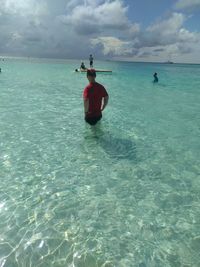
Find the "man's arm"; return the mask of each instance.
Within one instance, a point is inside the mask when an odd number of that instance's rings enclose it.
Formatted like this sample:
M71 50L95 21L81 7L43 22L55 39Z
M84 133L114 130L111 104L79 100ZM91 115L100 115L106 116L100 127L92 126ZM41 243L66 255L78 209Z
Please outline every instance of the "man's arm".
M103 98L103 101L101 111L103 111L107 105L108 103L109 97L107 94L107 96Z
M87 114L89 110L89 99L88 98L84 98L84 110L85 114Z

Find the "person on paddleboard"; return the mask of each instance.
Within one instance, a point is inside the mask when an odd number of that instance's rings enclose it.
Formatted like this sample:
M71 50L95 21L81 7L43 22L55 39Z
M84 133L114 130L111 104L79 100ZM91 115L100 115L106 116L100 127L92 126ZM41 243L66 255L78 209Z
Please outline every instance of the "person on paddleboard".
M93 59L94 61L92 54L90 54L89 59L90 64L90 68L93 68Z
M82 62L80 68L80 70L86 70L86 68L84 62Z
M89 83L85 88L83 92L84 105L85 119L86 122L91 125L95 125L102 117L102 111L104 110L108 103L109 96L106 90L103 85L100 84L95 81L96 75L96 73L94 69L88 69L87 72L87 78L89 82Z

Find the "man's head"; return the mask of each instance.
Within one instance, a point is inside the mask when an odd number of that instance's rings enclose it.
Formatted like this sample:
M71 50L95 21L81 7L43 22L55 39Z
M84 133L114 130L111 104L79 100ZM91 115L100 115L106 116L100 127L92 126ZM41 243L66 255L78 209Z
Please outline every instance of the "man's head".
M90 83L91 82L95 82L96 75L96 71L93 69L88 69L87 72L87 77Z

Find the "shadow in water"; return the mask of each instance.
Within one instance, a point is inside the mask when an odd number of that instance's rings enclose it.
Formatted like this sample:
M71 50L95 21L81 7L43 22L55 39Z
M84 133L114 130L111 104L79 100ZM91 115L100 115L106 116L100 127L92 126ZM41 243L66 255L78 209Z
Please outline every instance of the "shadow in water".
M120 160L124 159L136 162L137 161L136 150L136 145L134 141L126 138L116 137L111 134L107 128L106 132L100 124L96 126L95 127L91 127L90 132L89 131L86 137L85 135L85 139L90 140L94 140L96 144L96 145L100 145L101 147L111 158Z
M98 140L100 145L108 155L112 158L121 160L122 159L126 159L132 161L137 161L136 152L136 146L134 142L132 140L115 137L114 137L110 135L106 135L108 136L104 136Z
M167 87L167 85L159 82L155 83L152 81L153 85L159 87Z

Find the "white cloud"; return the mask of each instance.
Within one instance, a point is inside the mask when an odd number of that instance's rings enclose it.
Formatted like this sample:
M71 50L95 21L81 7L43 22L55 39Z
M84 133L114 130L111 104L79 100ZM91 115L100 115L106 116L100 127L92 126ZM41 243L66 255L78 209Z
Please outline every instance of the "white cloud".
M178 9L187 9L191 10L193 9L200 8L200 0L177 0L179 1L175 4L175 8Z
M130 35L133 37L137 35L140 31L140 27L139 23L133 23L135 24L131 24L128 30Z
M12 35L11 39L13 40L11 41L17 41L22 39L22 37L20 33L18 32L14 32Z
M185 16L183 14L179 13L173 13L172 16L165 20L159 22L153 25L148 27L147 30L148 31L152 33L166 35L176 34L177 32L183 24L185 20Z
M172 57L180 61L185 58L193 58L200 53L200 33L187 30L184 23L190 18L179 12L174 12L150 25L145 28L137 22L131 21L128 17L128 7L125 0L60 0L56 2L52 0L0 0L0 52L3 53L19 55L56 57L69 58L83 58L92 53L97 57L111 57L132 59L148 60L166 60ZM192 0L188 1L184 0L177 1L177 8L183 8L188 5L197 5L197 1ZM196 56L197 61L199 57Z
M140 48L138 52L135 56L130 58L130 60L143 61L148 61L152 62L155 61L160 62L164 62L170 60L174 62L188 62L199 63L199 44L194 43L188 46L184 44L178 43L167 45L163 46L151 47L146 47Z
M119 0L114 1L106 0L87 0L83 1L79 0L72 0L68 2L67 7L68 12L65 16L61 16L61 21L68 25L72 27L76 33L80 36L87 36L89 42L89 46L93 48L98 54L100 50L105 55L127 55L133 52L133 44L136 42L132 38L137 36L140 31L140 25L137 23L131 23L127 16L128 7L124 5L125 1ZM120 37L119 39L118 34Z
M181 28L178 33L177 39L178 37L179 42L184 42L189 44L190 43L195 43L200 41L200 33L194 32L190 32L187 30L183 28Z
M68 0L67 4L66 6L68 10L71 10L78 6L87 6L85 7L89 6L94 7L92 8L96 7L105 2L105 0Z
M192 43L198 42L200 34L197 32L191 32L184 28L184 22L186 21L186 17L183 14L179 13L173 13L170 17L161 21L159 21L150 26L139 36L139 40L138 47L154 47L162 45L162 46L180 43L187 46Z
M180 58L184 56L183 55L195 53L199 50L197 43L200 48L200 33L196 32L191 32L184 28L184 23L187 18L183 14L179 13L173 13L170 17L159 21L148 27L147 27L146 31L142 33L139 37L139 41L137 44L138 51L137 56L140 58L149 58L152 60L164 60L174 58Z
M73 27L78 34L88 35L98 33L104 30L115 29L119 30L124 30L129 27L129 23L128 19L126 15L127 9L120 0L112 1L85 0L85 2L79 5L76 4L81 1L73 0L67 4L68 11L67 15L61 17L62 21L69 25ZM69 7L73 8L70 11Z
M153 56L159 58L165 58L172 57L189 53L196 49L196 43L200 43L200 34L195 32L191 32L184 28L184 23L187 18L181 13L172 13L169 17L159 21L151 25L141 32L140 25L136 24L132 24L128 29L126 39L117 37L113 35L101 36L96 37L91 39L91 44L97 49L102 51L104 55L119 56L127 56L134 55L139 58Z
M12 15L16 15L17 14L23 16L31 15L36 16L40 16L47 15L48 13L48 8L47 3L43 1L39 2L38 2L35 0L0 0L0 12L3 13Z
M113 55L118 56L125 55L129 55L133 52L133 48L132 47L131 42L125 41L123 41L115 37L109 36L105 37L101 37L95 38L91 40L91 44L94 46L98 46L99 45L103 47L103 54L106 55L112 54Z

